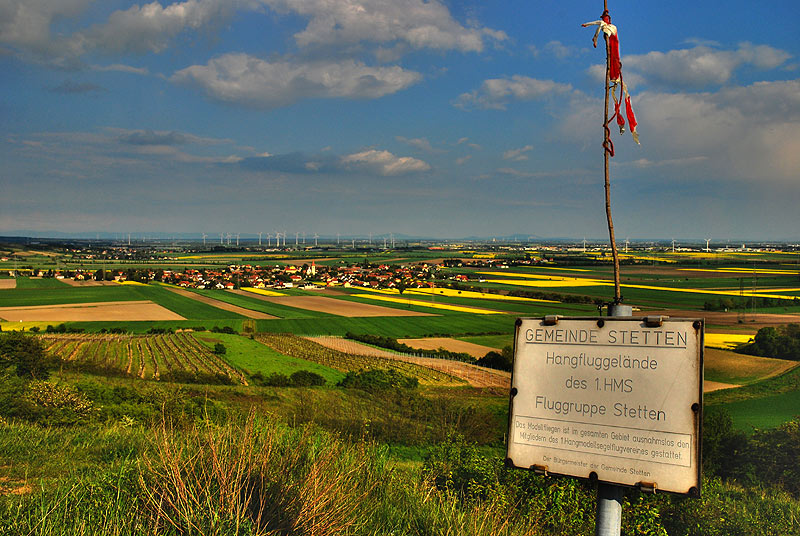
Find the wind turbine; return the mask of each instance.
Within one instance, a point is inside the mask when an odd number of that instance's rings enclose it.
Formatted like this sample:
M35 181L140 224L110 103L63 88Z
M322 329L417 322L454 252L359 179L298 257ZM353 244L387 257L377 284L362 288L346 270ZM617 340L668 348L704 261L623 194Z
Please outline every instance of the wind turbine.
M710 251L709 247L710 241L712 239L708 238L706 240L706 252L709 253Z
M584 236L583 241L583 251L585 254L586 250L586 239Z
M260 232L258 233L259 237L259 246L262 246L262 232Z
M299 232L295 232L295 247L297 248L299 241L298 243Z
M625 253L627 254L628 252L629 238L626 238L625 243Z
M675 240L673 237L672 242L672 253L675 253Z
M317 238L318 240L319 236L316 232L314 235L315 245L314 243L315 247L318 245Z
M238 248L239 244L239 239L240 235L238 232L236 235L236 245Z
M306 243L306 232L303 232L302 235L302 244L305 245Z
M207 235L204 233L202 233L202 235L204 247L206 246L206 241Z
M269 233L267 233L268 247L271 247L271 234Z
M223 245L223 233L220 233L220 245Z

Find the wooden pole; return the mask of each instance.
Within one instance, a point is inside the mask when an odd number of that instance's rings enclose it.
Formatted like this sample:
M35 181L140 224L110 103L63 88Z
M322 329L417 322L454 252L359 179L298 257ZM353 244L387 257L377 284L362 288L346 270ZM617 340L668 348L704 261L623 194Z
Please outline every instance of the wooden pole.
M605 207L609 234L612 251L614 282L614 305L621 303L619 256L615 239L615 235L611 210L610 187L610 173L609 130L608 126L609 120L610 58L608 36L603 33L606 46L606 69L604 99L604 173L605 201ZM607 0L604 0L604 11L608 11L608 5Z

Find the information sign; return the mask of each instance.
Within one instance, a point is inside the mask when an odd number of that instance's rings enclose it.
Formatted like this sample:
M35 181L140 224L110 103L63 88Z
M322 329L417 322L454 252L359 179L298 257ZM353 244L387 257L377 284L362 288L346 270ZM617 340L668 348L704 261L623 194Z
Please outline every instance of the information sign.
M597 479L604 482L693 495L700 495L700 431L702 419L703 321L694 319L605 317L581 318L520 318L517 323L511 393L507 458L511 465L554 474Z

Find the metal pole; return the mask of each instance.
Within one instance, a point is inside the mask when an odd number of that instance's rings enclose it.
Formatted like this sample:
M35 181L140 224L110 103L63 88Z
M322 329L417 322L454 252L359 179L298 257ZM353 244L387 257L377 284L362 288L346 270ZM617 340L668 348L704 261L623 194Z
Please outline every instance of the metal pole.
M618 485L601 483L598 485L597 498L597 502L595 536L619 536L621 531L622 507L622 502L624 494L624 488ZM628 317L632 316L632 306L617 304L608 306L608 316L617 317Z

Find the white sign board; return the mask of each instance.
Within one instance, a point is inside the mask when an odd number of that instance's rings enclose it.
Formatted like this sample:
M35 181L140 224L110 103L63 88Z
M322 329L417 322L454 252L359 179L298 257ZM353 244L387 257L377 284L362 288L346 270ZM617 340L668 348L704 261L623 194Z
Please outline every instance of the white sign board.
M696 495L700 489L700 430L702 419L702 372L703 322L699 320L652 319L617 317L595 318L546 318L520 318L517 323L511 393L507 458L511 465L556 474L597 479L604 482Z

